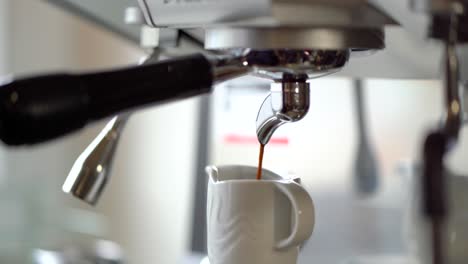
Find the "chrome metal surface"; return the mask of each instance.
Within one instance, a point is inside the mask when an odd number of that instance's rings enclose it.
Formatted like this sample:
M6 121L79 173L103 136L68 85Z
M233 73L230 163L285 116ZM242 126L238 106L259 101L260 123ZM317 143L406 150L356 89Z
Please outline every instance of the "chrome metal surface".
M38 249L33 249L31 259L33 264L63 264L70 263L79 264L77 263L86 264L125 264L123 251L120 245L112 241L102 240L96 240L94 241L87 241L86 247L77 245L68 245L64 248L52 250Z
M327 26L352 28L353 27L381 27L385 25L395 23L391 17L377 9L367 0L279 0L195 0L138 0L144 13L148 24L157 27L191 28L200 27L246 27L251 28L255 27L304 26Z
M228 52L218 54L210 56L211 63L213 64L213 69L214 79L215 83L219 83L233 79L239 77L246 75L252 72L252 68L247 66L244 62L245 60L243 50L236 49L238 50L232 50Z
M306 115L309 109L310 101L310 96L309 83L306 82L306 77L300 76L287 75L282 83L275 82L271 84L271 93L264 101L259 110L256 122L257 130L256 128L257 137L260 143L264 145L268 143L277 128L286 123L299 121Z
M131 6L132 7L128 7L125 9L124 18L125 24L130 25L143 25L145 21L144 20L143 14L140 8Z
M458 22L458 17L455 12L450 17L449 34L445 44L445 70L446 112L446 117L444 127L444 133L448 136L450 141L457 140L462 123L462 104L460 96L459 77L459 65L456 47L457 43L457 35L459 23Z
M461 96L463 104L462 106L463 116L463 124L466 125L468 124L468 82L462 82L461 85Z
M350 50L296 50L288 49L266 50L234 49L225 50L223 55L212 58L212 62L214 66L215 81L219 82L227 80L247 74L252 74L260 77L278 81L282 81L285 75L299 75L304 76L308 79L330 74L339 71L348 61L350 54Z
M261 50L270 49L315 49L338 50L356 49L359 50L379 50L385 47L385 36L382 29L374 28L348 28L326 27L301 27L253 28L210 28L206 29L205 38L205 49L212 49L241 48L248 48Z
M246 60L242 62L253 68L253 73L258 76L261 77L274 80L283 80L285 75L283 74L301 75L305 76L309 79L318 77L339 71L348 61L350 54L350 50L300 50L281 49L277 50L271 50L250 52L245 56Z
M112 166L114 156L122 130L128 120L129 114L125 114L113 118L77 159L71 169L63 185L62 190L67 193L70 193L76 197L92 205L96 204L108 180Z
M454 4L457 5L464 4L468 4L468 1L464 0L412 0L411 2L411 6L414 10L418 11L422 11L432 13L445 13L449 14L453 12L454 11L453 6L454 8ZM459 8L458 11L462 11Z

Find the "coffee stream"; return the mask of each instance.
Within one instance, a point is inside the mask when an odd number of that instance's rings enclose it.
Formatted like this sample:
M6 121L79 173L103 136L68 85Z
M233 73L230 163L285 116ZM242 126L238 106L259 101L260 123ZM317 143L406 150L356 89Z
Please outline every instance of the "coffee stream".
M264 149L265 145L264 144L260 144L259 158L258 162L258 166L256 178L258 180L260 180L262 176L262 167L263 159Z

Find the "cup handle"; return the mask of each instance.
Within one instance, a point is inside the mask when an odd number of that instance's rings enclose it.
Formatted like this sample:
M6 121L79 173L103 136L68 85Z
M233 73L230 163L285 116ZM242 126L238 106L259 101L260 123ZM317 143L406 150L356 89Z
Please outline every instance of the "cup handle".
M286 183L282 182L280 183L275 183L279 190L287 196L292 205L294 217L291 233L288 237L277 242L276 249L286 249L291 247L300 245L304 241L308 239L311 235L314 227L314 206L311 198L305 189L295 182L290 182Z

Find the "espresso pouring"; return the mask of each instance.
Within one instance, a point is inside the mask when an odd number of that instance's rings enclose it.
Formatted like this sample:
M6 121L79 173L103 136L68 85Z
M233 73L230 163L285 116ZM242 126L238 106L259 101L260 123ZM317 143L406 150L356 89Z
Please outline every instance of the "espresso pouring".
M263 161L264 149L265 145L264 144L260 144L259 157L258 162L258 166L256 178L258 180L260 180L262 175L262 165Z

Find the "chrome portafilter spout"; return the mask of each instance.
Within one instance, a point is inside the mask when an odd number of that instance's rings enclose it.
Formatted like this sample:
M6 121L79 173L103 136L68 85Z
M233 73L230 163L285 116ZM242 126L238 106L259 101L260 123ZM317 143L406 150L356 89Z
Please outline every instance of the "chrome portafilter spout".
M309 83L306 82L307 76L301 75L297 76L286 74L281 82L275 82L271 84L271 92L264 101L261 106L258 113L256 123L256 131L258 140L262 145L266 145L269 141L276 129L282 125L291 122L295 122L300 120L308 113L310 102L310 94Z
M263 145L267 144L277 128L287 123L299 121L307 114L310 104L310 86L307 80L312 78L316 78L337 72L345 65L349 58L350 50L269 50L271 51L249 52L245 56L246 60L245 64L253 66L253 74L261 77L270 79L274 81L271 85L270 93L264 101L261 106L258 113L256 123L256 130L258 141Z
M122 131L128 119L130 114L122 114L111 119L105 127L77 159L71 169L64 183L62 188L64 192L69 193L78 198L92 205L96 204L104 187L108 180L112 166L115 153L120 137Z

